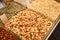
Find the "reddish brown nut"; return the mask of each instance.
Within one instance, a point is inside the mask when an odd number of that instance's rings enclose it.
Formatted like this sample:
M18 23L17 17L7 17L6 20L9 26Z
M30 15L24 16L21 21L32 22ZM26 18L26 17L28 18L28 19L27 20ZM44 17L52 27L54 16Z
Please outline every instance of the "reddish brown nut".
M10 32L1 27L0 28L0 40L17 40Z

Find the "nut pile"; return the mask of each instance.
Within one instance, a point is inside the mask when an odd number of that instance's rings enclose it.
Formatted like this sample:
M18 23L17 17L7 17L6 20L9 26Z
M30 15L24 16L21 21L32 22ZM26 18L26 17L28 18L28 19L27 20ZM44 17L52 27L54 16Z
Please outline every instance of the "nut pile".
M43 16L42 16L39 14L31 10L27 9L24 10L19 12L18 13L18 14L12 17L9 21L9 23L5 24L5 27L9 28L9 29L15 33L20 37L25 40L41 40L41 37L44 37L47 32L52 25L54 23L50 21Z
M0 27L0 40L17 40L10 32L5 30L5 29Z
M57 2L53 0L35 0L37 1L33 1L30 5L29 8L34 10L43 14L49 18L53 19L51 20L56 20L57 18L60 14L60 3Z

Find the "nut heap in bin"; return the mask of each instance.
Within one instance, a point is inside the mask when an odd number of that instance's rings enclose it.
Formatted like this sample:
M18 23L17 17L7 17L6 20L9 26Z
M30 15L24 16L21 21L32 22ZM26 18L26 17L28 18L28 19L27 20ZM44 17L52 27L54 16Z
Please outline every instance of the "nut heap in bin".
M0 40L17 40L16 37L14 37L12 33L10 31L6 31L8 30L2 27L0 27Z
M5 24L5 27L2 28L6 28L15 34L15 35L17 35L19 38L21 38L21 40L42 40L46 35L51 28L55 24L55 20L58 18L59 15L60 15L59 13L60 13L60 10L59 7L60 7L59 5L60 4L52 0L50 1L50 0L46 0L45 2L44 0L34 0L34 1L32 1L32 3L30 3L30 7L29 8L27 8L22 5L20 5L21 4L14 1L13 2L11 2L10 3L6 5L6 7L5 8L0 9L1 11L0 11L0 15L2 15L4 13L6 14L7 18L8 18L9 22ZM1 40L7 39L6 40L12 40L13 39L14 40L13 37L11 35L10 36L9 35L5 37L3 36L4 35L6 34L6 35L10 33L4 31L4 29L2 30L1 28L0 31L2 32L0 39L1 38ZM11 38L12 38L12 39L8 39L6 37L8 37L8 36ZM50 2L52 2L50 3ZM4 37L2 38L2 37ZM17 4L16 4L17 3ZM52 21L53 20L53 21ZM4 33L3 33L4 32ZM17 38L17 37L16 37ZM16 39L15 40L16 40ZM18 40L18 39L17 40Z
M20 37L25 40L40 40L42 36L43 37L44 36L52 25L53 23L47 19L43 16L42 16L39 14L31 10L25 9L25 10L18 12L18 14L12 17L9 21L9 23L5 24L5 27L9 28L9 29L15 33Z
M42 14L48 17L48 18L54 20L52 21L56 21L57 18L60 14L60 3L56 2L58 1L50 0L37 0L33 1L30 5L29 8L41 13Z

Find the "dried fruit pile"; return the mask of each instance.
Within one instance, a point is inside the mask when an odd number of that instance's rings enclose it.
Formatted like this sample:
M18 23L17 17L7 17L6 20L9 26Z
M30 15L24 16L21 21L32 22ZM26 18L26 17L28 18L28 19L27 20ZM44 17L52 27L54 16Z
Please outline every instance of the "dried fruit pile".
M42 16L39 14L31 10L27 9L24 10L19 12L18 13L18 14L12 17L9 21L9 23L5 24L5 27L9 28L10 30L17 34L17 35L25 40L40 40L42 39L40 38L45 36L47 32L53 24L53 22L52 22L44 17L45 16Z

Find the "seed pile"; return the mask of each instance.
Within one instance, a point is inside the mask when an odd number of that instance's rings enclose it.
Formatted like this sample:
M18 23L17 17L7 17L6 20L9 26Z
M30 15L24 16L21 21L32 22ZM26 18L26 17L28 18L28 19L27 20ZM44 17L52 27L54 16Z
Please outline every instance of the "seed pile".
M44 37L49 29L52 25L53 23L47 19L43 16L42 16L39 14L31 10L27 9L24 10L19 12L18 13L18 14L12 17L9 21L9 23L5 24L5 27L9 28L9 29L15 33L20 37L25 40L41 40L41 37Z
M10 32L5 30L4 28L0 28L0 40L16 40L16 39Z
M43 14L49 18L50 18L55 21L60 14L60 3L57 2L53 0L35 0L37 1L33 1L30 5L29 8L34 10Z

